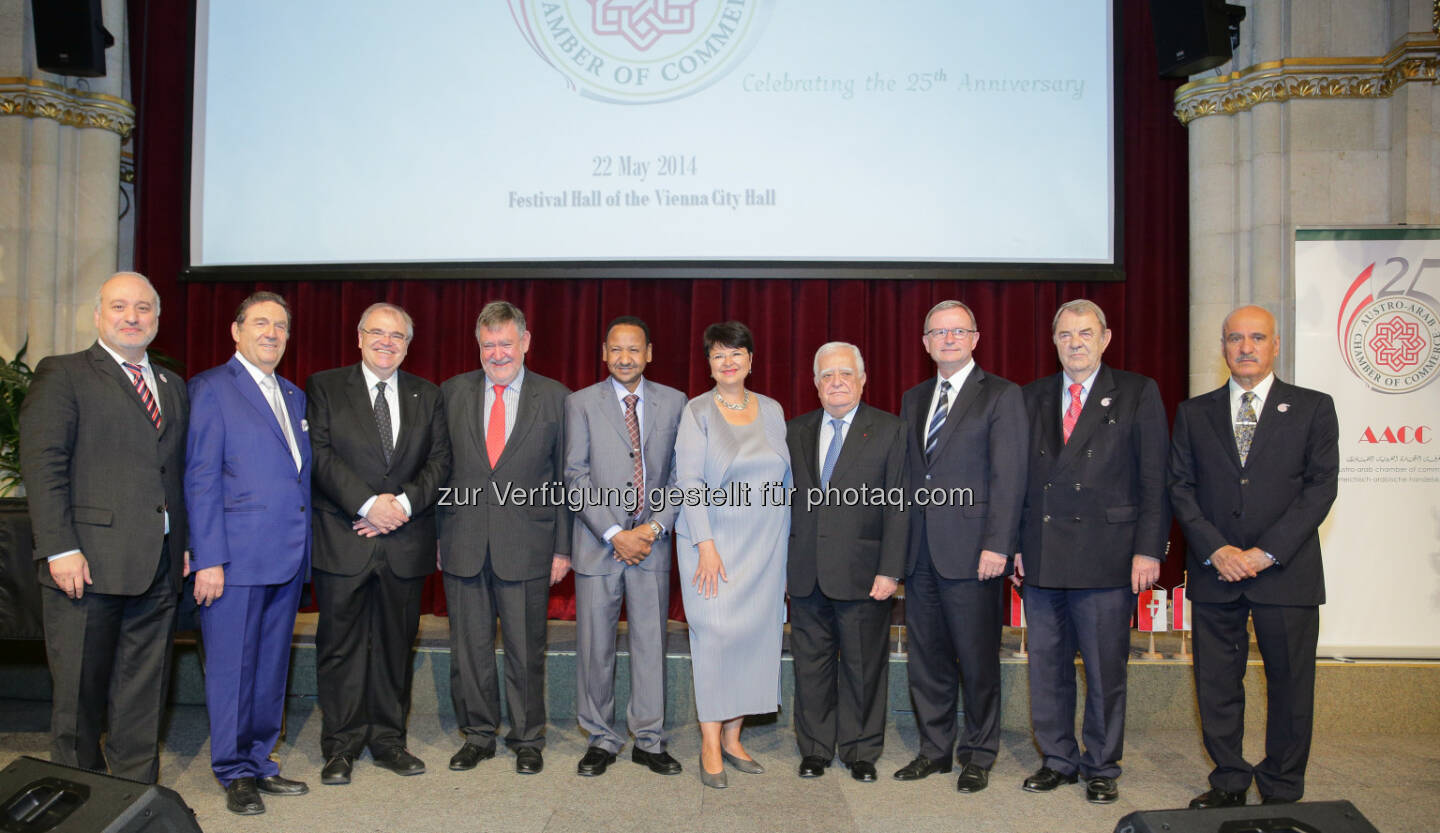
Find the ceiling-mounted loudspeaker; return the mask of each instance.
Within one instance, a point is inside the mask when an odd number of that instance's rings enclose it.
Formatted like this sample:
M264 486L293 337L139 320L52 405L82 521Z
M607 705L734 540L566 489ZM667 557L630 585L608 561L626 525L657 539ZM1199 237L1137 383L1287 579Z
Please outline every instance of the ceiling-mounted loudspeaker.
M1151 0L1150 4L1160 77L1184 78L1220 65L1230 60L1238 43L1240 22L1247 16L1245 7L1226 3L1222 0Z
M32 0L31 4L36 48L37 65L44 71L67 76L100 77L106 74L105 49L115 44L114 37L104 28L101 0Z

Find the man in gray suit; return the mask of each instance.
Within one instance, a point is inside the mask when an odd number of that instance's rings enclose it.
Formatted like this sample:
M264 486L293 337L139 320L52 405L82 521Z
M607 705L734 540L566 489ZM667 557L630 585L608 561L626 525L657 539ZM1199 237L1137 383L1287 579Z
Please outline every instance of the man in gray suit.
M631 759L663 775L680 774L682 767L665 749L665 643L671 561L669 536L679 506L663 504L657 512L650 503L653 492L674 484L673 453L680 415L687 398L679 391L643 378L652 354L648 326L639 318L625 315L612 321L601 349L610 377L570 395L565 402L566 482L569 490L584 495L572 533L577 615L577 717L589 737L589 747L576 768L580 776L601 776L625 742L615 727L614 690L616 634L621 604L625 606L629 627L631 693L627 713L628 728L636 736Z
M562 384L525 369L523 362L531 341L523 312L506 301L492 301L482 309L475 328L483 368L451 378L441 386L453 454L449 488L442 489L439 502L439 551L449 612L452 655L451 690L456 718L466 742L448 763L452 770L468 770L494 754L501 707L494 653L495 624L499 617L505 657L506 701L511 727L505 743L515 751L517 774L541 772L545 722L544 671L549 587L561 580L570 568L571 518L563 496L564 444L564 401L569 392Z
M177 603L186 546L187 518L182 486L189 407L184 381L152 366L145 351L159 330L160 298L148 279L136 273L117 273L97 293L94 316L99 341L83 352L45 358L39 363L20 417L20 449L36 548L48 660L53 682L51 759L56 763L105 772L149 784L157 780L159 727L166 694Z
M1020 389L1014 383L983 371L972 358L980 336L974 316L966 305L954 300L938 303L926 317L922 339L939 372L903 394L900 416L908 431L908 479L913 497L925 497L912 510L906 573L906 623L909 640L909 685L920 736L920 755L894 774L897 780L915 780L952 769L951 748L962 767L956 790L969 794L985 789L998 749L1000 722L1000 578L1008 572L1016 546L1026 481L1028 422ZM957 692L964 688L964 728L957 741Z
M854 345L833 341L818 348L814 362L815 383L823 407L788 422L787 435L796 493L792 496L787 585L791 601L791 644L796 678L795 727L801 754L800 777L820 777L837 753L856 781L876 781L875 762L883 752L888 672L887 642L892 602L906 558L907 524L902 500L906 439L902 420L860 402L865 382L863 357ZM852 499L857 493L867 498L858 504Z

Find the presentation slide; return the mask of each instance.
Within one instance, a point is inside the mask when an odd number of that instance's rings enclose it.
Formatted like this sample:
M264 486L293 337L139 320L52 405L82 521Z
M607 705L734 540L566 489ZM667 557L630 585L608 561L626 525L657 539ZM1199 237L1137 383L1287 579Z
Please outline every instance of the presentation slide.
M1115 263L1116 191L1113 0L912 0L906 3L695 0L197 0L189 234L191 267L348 264L598 261L908 262L1108 265Z

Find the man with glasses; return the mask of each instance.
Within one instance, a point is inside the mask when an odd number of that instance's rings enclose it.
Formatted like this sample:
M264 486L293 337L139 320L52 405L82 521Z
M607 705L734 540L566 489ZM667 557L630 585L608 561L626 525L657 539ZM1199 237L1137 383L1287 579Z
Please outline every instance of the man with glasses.
M1015 551L1026 480L1027 417L1019 387L980 369L971 356L980 338L973 314L963 302L948 300L935 305L926 317L922 339L939 373L903 394L900 416L908 432L908 493L912 500L906 579L905 613L909 647L909 685L920 737L919 756L893 775L899 781L915 780L952 769L951 750L962 767L956 790L968 794L984 790L998 749L1000 721L1000 586ZM964 693L964 730L957 735L957 694Z
M406 749L405 721L410 697L411 648L417 633L424 580L435 568L436 535L434 505L450 470L450 442L438 386L400 369L413 336L413 319L399 306L379 302L364 310L358 328L360 363L315 374L307 382L308 418L314 461L314 594L320 611L316 636L318 693L322 716L322 784L350 784L353 762L368 747L376 765L402 775L423 774L426 765Z

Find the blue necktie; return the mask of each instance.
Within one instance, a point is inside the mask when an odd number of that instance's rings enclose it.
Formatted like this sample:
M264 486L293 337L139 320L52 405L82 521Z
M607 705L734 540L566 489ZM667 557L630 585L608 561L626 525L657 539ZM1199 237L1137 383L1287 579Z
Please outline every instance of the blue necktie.
M822 465L821 478L822 489L827 487L833 473L843 440L843 419L834 418L830 420L833 430L833 436Z
M951 388L950 381L946 380L941 382L940 391L940 398L928 429L925 448L926 458L928 462L937 447L939 434L945 422L948 412L948 394Z

